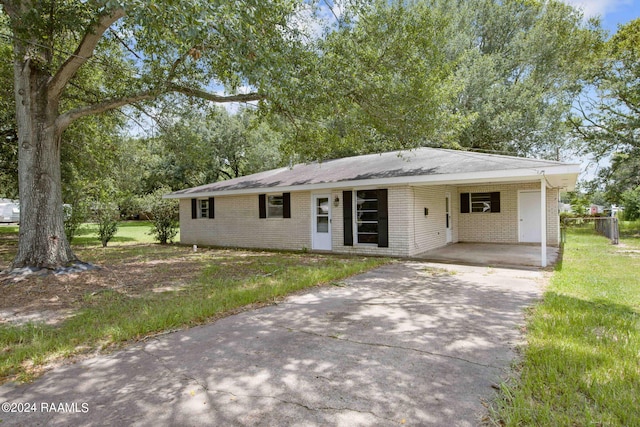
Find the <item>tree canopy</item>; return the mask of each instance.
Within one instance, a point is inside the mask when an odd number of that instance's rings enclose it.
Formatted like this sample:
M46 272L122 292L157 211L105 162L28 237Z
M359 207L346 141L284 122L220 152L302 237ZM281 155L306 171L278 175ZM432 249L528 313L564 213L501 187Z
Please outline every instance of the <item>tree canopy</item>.
M155 136L138 140L131 140L131 144L137 144L137 164L127 169L139 174L138 179L128 179L143 186L132 193L147 193L161 187L177 190L209 183L224 179L228 179L282 166L282 159L279 149L283 135L276 132L265 122L260 120L254 110L244 109L232 115L222 107L210 106L203 109L190 110L180 109L164 120L168 122L159 127Z
M374 1L357 12L357 18L317 42L317 53L303 63L297 79L289 86L281 104L276 103L290 118L294 128L292 149L309 158L323 158L396 148L409 148L424 145L476 149L556 158L560 149L566 145L571 106L583 89L587 62L602 36L596 24L584 23L580 12L560 1L499 0L471 0L454 2L441 0L417 0L413 1Z
M109 0L90 1L68 0L3 0L0 4L8 20L6 38L11 39L18 148L18 175L21 209L20 241L13 268L29 266L55 268L77 260L64 234L62 198L61 146L65 140L61 135L80 119L113 110L124 106L154 101L171 92L216 102L263 100L269 89L285 79L300 50L304 50L296 14L308 5L296 0L217 2L201 0L158 2L154 0L135 0L124 2ZM225 87L225 94L216 93L216 87Z
M603 186L608 200L615 203L625 203L625 199L637 197L640 181L640 22L639 18L619 27L616 33L602 45L591 65L592 69L590 81L594 89L593 93L579 105L578 113L572 120L576 135L584 144L584 152L593 155L599 162L609 159L608 166L602 168L596 183Z
M13 266L35 266L53 268L76 260L62 233L62 200L89 191L100 180L105 187L117 182L120 192L127 195L142 195L165 185L175 188L196 185L281 165L284 159L311 160L423 146L485 150L556 159L569 140L568 115L592 74L608 99L598 113L574 126L595 147L608 128L623 154L637 149L637 24L621 29L600 58L603 36L596 22L585 23L580 12L558 0L396 0L346 1L328 25L311 21L335 5L296 0L185 1L119 0L0 0L4 12L0 28L0 56L12 59L0 65L0 79L14 81L0 103L2 164L10 166L0 174L0 182L14 187L18 179L22 209L20 247ZM213 102L258 102L259 115L246 111L233 116L200 103L190 109L181 103L197 99ZM121 132L131 122L157 121L155 135L142 137Z

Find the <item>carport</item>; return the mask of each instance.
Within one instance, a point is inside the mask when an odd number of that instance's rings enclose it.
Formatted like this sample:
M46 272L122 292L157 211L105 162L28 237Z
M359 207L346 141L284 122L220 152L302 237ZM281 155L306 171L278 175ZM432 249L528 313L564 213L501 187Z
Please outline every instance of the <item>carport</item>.
M541 267L541 245L537 244L528 245L520 244L471 243L457 243L419 254L417 258L430 261L449 263L458 263L470 265L525 268ZM554 266L559 256L559 247L547 246L546 251L542 251L546 256L546 266Z

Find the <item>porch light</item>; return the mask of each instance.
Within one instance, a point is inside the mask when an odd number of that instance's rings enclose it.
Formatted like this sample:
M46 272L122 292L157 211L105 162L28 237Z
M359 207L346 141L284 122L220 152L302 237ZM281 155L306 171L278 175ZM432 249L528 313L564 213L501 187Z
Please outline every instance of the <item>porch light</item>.
M424 215L427 216L428 216L429 211L428 208L425 207L424 210Z
M338 207L340 202L340 200L338 196L337 195L334 199L333 203L334 207Z

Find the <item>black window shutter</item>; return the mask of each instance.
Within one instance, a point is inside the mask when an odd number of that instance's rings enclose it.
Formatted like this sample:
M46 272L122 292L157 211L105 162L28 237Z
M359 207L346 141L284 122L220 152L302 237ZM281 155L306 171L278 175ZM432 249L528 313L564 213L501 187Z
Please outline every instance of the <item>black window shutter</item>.
M343 210L344 246L353 246L353 227L352 204L352 191L343 191Z
M259 197L259 218L265 218L267 217L266 212L266 195L264 194L260 194Z
M490 198L491 208L491 212L493 213L494 212L499 213L500 211L500 192L492 192Z
M192 219L196 219L197 217L197 199L193 198L192 200L191 198L191 209Z
M460 212L463 213L469 213L470 211L470 200L469 193L461 193L460 196Z
M215 218L215 207L214 198L212 197L210 197L208 201L208 217L211 219Z
M283 193L283 218L291 218L291 202L290 193Z
M377 189L378 203L378 247L388 247L388 193L387 189Z

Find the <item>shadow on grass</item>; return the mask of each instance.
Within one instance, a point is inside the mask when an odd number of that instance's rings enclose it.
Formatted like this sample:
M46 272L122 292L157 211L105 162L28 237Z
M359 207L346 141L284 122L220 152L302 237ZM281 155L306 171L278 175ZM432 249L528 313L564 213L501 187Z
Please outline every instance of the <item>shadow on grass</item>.
M153 225L152 221L124 221L118 223L120 228L143 227L150 227Z
M99 238L93 235L83 236L82 237L78 236L74 237L72 244L82 246L97 245L102 243ZM130 237L123 236L114 236L108 243L119 243L134 242L138 240Z

